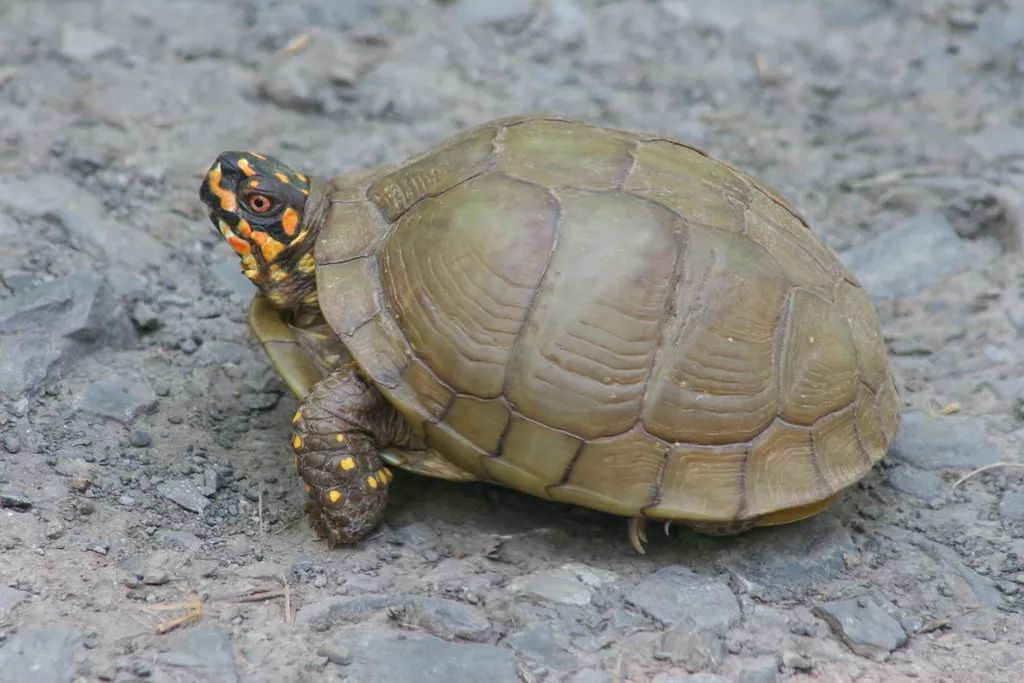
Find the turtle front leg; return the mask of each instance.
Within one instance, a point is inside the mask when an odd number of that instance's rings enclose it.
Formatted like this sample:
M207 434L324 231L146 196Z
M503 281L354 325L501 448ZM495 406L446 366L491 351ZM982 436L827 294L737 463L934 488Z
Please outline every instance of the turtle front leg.
M401 418L376 389L363 379L354 364L348 364L326 376L315 385L294 416L292 444L295 454L295 463L309 496L307 509L312 527L333 546L356 541L374 528L381 518L388 499L388 486L393 476L378 455L380 448L394 444L402 430Z

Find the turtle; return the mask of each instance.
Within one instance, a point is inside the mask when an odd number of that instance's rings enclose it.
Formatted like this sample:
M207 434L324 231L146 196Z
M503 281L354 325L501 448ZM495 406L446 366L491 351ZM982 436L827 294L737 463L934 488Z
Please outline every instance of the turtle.
M214 226L240 257L242 271L257 288L249 312L250 327L277 371L300 402L291 424L291 444L312 527L333 547L362 539L383 518L394 468L454 481L481 481L627 518L630 542L642 554L649 520L688 525L702 534L728 534L801 520L823 511L885 455L900 422L900 396L889 367L879 319L868 294L795 209L761 180L688 144L663 136L628 132L549 115L524 115L484 122L403 163L323 179L262 153L230 150L217 156L199 189Z

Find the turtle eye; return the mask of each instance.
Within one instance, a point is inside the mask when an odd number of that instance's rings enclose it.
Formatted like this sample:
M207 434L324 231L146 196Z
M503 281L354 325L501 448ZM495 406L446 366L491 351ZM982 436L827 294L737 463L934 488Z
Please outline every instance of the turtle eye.
M257 214L266 214L272 209L273 203L271 199L265 195L261 194L253 194L248 196L247 203L250 209Z

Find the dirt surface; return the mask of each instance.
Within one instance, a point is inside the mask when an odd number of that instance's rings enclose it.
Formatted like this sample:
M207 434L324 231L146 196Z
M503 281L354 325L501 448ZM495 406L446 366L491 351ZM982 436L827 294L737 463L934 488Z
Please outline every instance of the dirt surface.
M953 487L959 476L993 462L1024 462L1024 233L1024 4L1007 0L697 2L249 0L61 1L6 0L0 7L0 631L0 681L658 681L1024 681L1024 470L998 466ZM307 527L287 440L295 401L273 375L243 321L251 289L196 198L201 174L221 149L256 148L322 176L397 161L470 124L523 111L540 111L683 138L761 176L792 200L876 297L906 410L901 436L887 459L832 510L805 523L721 540L653 528L646 557L630 550L624 520L483 485L459 485L398 473L385 524L355 547L330 550Z

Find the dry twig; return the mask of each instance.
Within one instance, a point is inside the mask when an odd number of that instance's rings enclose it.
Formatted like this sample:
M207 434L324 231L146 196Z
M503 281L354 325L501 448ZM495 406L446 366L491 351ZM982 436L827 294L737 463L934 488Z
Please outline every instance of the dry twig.
M952 487L954 490L963 483L969 479L983 472L1002 467L1009 468L1024 468L1024 463L997 462L976 469L963 476L954 483Z

